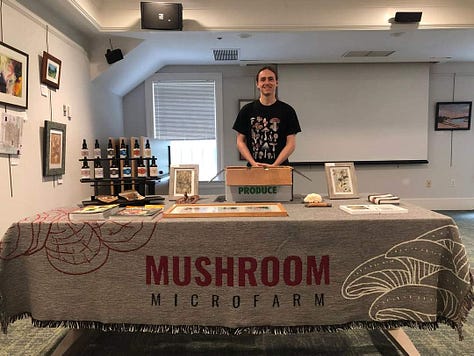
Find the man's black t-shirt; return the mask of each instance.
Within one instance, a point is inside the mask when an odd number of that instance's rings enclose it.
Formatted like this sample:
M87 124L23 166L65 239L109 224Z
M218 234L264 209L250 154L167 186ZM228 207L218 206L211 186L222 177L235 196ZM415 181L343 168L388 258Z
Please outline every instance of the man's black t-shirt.
M256 162L272 164L286 145L286 140L288 135L297 134L301 130L295 110L290 105L278 100L271 105L267 106L261 104L259 100L257 100L244 106L240 111L233 125L233 129L246 136L247 146L254 159ZM289 164L287 159L283 164Z

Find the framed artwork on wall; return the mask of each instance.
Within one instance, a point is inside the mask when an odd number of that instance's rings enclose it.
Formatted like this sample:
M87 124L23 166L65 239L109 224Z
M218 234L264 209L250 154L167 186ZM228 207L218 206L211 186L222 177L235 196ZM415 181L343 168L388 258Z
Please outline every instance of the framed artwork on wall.
M51 121L45 121L43 137L43 176L50 176L61 175L65 173L65 163L66 141L66 126L67 125Z
M354 162L349 162L347 163L325 163L325 169L328 188L328 194L330 199L338 199L359 198L358 194L357 179L355 173Z
M61 61L55 57L44 51L42 59L41 76L41 82L55 89L59 89L60 80L61 74Z
M199 165L195 164L190 164L186 165L174 165L170 166L169 194L169 200L176 200L185 196L185 195L189 196L198 195L199 169Z
M463 101L461 102L438 102L436 106L435 131L447 130L470 130L471 120L472 101Z
M2 42L0 42L0 103L26 109L28 106L28 77L29 55Z

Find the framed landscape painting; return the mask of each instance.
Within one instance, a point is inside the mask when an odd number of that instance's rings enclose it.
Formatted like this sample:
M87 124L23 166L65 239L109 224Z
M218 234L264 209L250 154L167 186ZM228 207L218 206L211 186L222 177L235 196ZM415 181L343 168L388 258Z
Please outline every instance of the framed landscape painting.
M325 163L325 169L328 188L328 194L330 199L337 199L358 198L358 191L357 182L353 161L348 163Z
M60 89L59 88L61 73L61 61L55 57L44 51L42 59L41 78L41 82L47 85L56 89Z
M29 55L2 42L0 42L0 103L26 109L28 106L28 77Z
M435 131L447 130L470 130L471 123L471 119L472 101L463 101L461 102L438 102L436 106Z

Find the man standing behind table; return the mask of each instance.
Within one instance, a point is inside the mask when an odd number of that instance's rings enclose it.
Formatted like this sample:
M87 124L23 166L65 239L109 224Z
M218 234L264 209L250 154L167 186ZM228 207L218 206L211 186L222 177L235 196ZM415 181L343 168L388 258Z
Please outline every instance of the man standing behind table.
M269 66L265 66L259 70L256 76L256 85L260 92L260 98L244 106L240 111L234 123L233 128L237 133L237 147L242 156L247 160L250 166L259 167L264 167L284 165L289 165L288 157L294 152L296 145L296 134L301 130L295 110L289 105L281 101L276 98L276 89L278 85L278 77L275 69Z

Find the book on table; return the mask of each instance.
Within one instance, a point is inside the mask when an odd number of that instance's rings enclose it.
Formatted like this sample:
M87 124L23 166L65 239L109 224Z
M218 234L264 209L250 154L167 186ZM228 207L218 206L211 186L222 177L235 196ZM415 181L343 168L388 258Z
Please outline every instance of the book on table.
M368 196L368 201L373 203L376 204L398 204L400 203L400 199L399 197L389 193L384 193L386 194L372 194Z
M163 211L163 205L146 205L144 206L128 206L116 212L108 217L112 220L136 220L134 219L143 220L152 220Z
M347 213L356 215L363 214L380 214L401 213L407 213L408 209L392 204L385 204L381 205L373 204L355 204L351 205L340 205L339 208Z
M119 204L109 204L105 205L88 205L73 211L68 214L71 221L82 221L101 220L105 220L111 215L115 213L119 210Z

